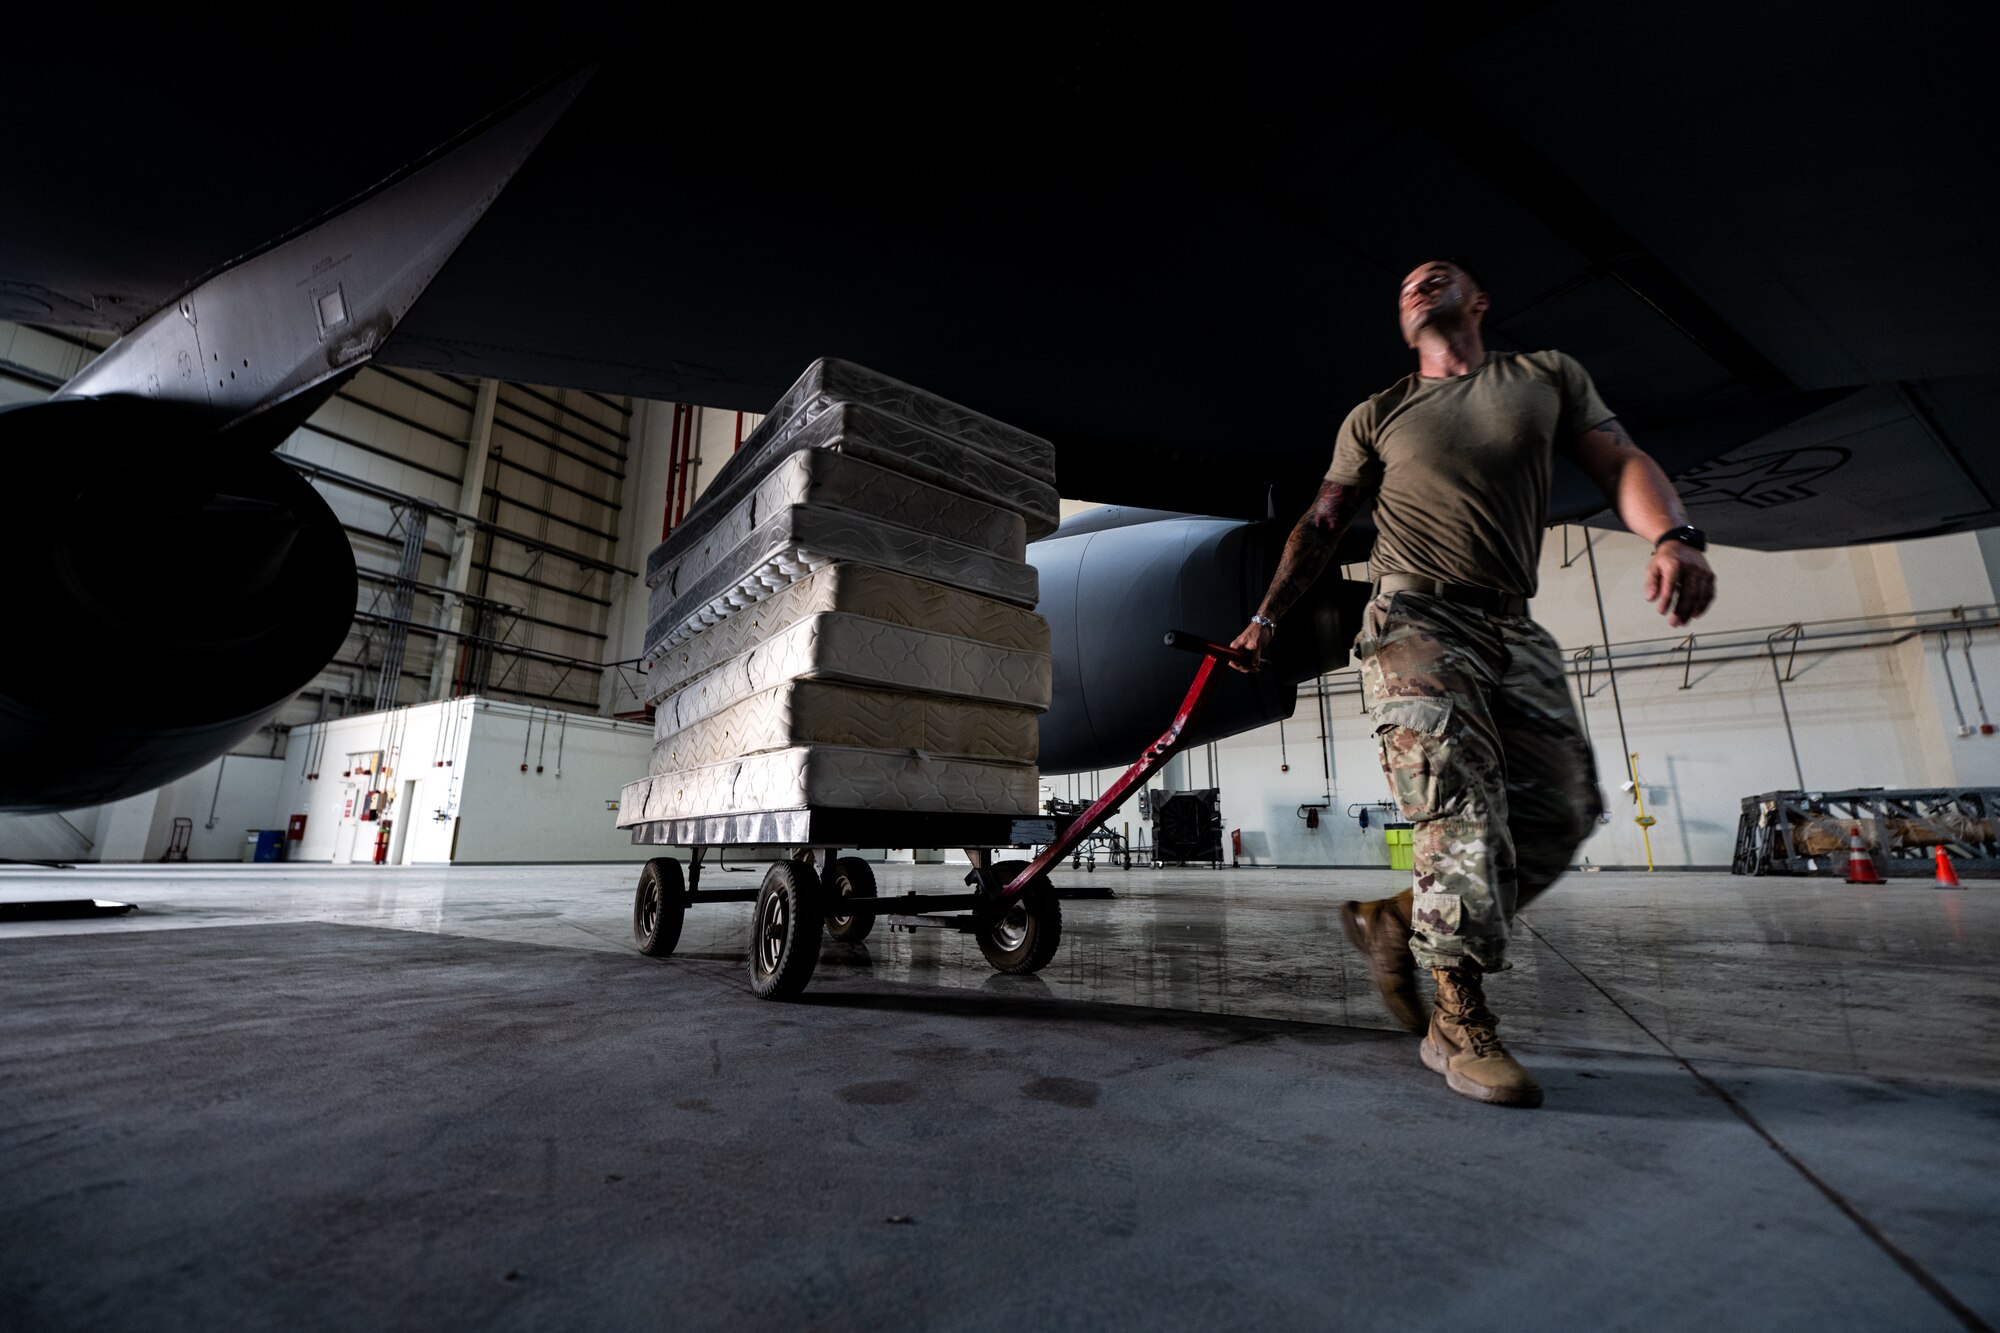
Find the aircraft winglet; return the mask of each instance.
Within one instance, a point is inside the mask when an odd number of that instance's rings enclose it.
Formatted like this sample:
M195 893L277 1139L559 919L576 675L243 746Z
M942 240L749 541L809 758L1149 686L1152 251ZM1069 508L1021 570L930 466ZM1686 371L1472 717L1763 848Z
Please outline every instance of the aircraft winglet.
M55 398L135 396L209 410L218 430L257 415L368 361L383 343L593 74L585 69L500 115L318 222L222 268L152 314L55 393Z

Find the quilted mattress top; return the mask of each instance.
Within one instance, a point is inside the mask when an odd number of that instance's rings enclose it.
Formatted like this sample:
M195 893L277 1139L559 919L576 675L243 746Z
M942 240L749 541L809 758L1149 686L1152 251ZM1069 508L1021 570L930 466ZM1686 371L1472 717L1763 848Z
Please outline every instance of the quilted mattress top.
M933 758L910 751L884 751L815 745L775 751L640 779L622 789L616 822L620 828L657 820L818 807L871 810L976 813L1032 816L1038 801L1038 772L1033 765Z
M952 636L1000 648L1048 655L1051 639L1046 621L1032 611L941 584L868 565L838 564L824 567L780 589L740 615L728 617L679 642L653 652L648 665L648 694L657 698L760 643L785 628L817 613L838 612Z
M862 688L827 681L789 681L743 699L683 729L662 733L652 752L650 772L666 773L775 749L825 744L874 749L913 751L940 757L1021 763L1034 763L1038 752L1038 719L1031 710L982 702Z
M686 578L678 565L670 566L649 599L648 652L669 647L829 564L854 562L897 571L1030 608L1039 601L1038 577L1034 566L998 557L962 544L839 509L793 504L771 516L728 552L712 558L705 571L690 570Z
M893 690L945 695L1045 711L1051 702L1051 663L1046 653L1014 651L948 635L840 613L817 613L779 631L668 694L654 696L656 733L684 728L744 698L791 679L828 679Z

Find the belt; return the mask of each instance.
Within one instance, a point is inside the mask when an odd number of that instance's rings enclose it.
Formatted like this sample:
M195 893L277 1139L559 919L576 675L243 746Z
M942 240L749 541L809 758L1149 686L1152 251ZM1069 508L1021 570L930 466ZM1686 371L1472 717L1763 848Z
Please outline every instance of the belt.
M1500 615L1523 616L1527 614L1527 600L1518 595L1487 588L1450 584L1417 575L1395 572L1381 574L1375 581L1375 595L1409 592L1433 597Z

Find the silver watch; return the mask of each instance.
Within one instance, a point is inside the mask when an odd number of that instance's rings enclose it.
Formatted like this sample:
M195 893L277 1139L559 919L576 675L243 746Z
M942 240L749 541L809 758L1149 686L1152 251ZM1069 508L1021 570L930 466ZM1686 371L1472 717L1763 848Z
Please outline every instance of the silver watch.
M1252 623L1262 625L1274 630L1277 626L1275 621L1260 614L1254 614L1251 618Z

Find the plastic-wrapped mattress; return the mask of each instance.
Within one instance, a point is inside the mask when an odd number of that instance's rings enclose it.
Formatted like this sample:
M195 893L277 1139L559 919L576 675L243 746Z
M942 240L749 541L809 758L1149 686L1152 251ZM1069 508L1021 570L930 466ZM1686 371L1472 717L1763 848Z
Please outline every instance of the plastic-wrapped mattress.
M658 586L665 567L706 538L712 524L744 502L787 462L799 456L832 455L870 464L901 475L909 488L928 487L947 495L913 493L916 504L935 504L950 512L960 540L978 544L977 525L986 520L981 510L978 518L961 517L947 496L968 499L988 510L998 509L1023 519L1025 541L1052 533L1059 522L1059 503L1054 485L966 445L861 406L844 404L833 407L806 428L753 454L749 440L704 492L700 502L675 532L649 555L646 571L648 587Z
M1025 560L1026 529L1022 515L835 449L806 449L777 455L760 472L742 474L742 484L725 495L711 487L696 508L648 557L648 586L675 583L688 586L740 544L765 520L792 504L811 504L838 508L953 541L1015 561Z
M867 564L923 578L1029 608L1040 600L1035 567L931 535L862 516L843 509L801 504L785 507L764 521L730 551L712 560L706 571L690 580L667 576L651 591L648 652L677 644L821 568L842 562Z
M1047 654L1004 649L966 639L840 613L818 613L793 624L655 702L656 736L686 727L756 693L789 680L824 679L892 690L955 696L1045 712L1051 701L1051 664Z
M676 644L653 652L649 664L647 703L651 703L809 616L827 612L848 614L1047 657L1051 639L1046 621L1028 610L943 585L867 565L839 564L825 567L781 589L758 604Z
M818 745L767 752L645 778L624 787L620 800L617 825L718 815L822 807L900 812L1030 812L1037 807L1038 772L1033 765L932 758L914 751L899 752Z
M716 476L711 488L731 488L743 471L761 471L759 456L777 452L841 408L861 408L880 418L901 422L1001 463L1010 470L1052 487L1056 479L1054 447L1048 441L895 379L836 358L824 358L812 363L772 408Z
M938 758L965 758L995 762L1034 763L1038 752L1037 715L1031 710L986 702L867 689L824 681L795 680L764 690L676 731L660 733L648 771L658 774L699 767L742 756L801 745L826 745L919 752Z

